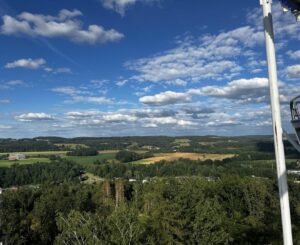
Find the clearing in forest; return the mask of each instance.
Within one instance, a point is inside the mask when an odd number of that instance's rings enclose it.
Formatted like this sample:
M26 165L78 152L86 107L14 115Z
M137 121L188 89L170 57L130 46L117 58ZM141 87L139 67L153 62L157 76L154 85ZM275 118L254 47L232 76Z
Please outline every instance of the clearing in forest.
M155 156L151 158L141 160L136 163L143 164L151 164L156 163L163 160L168 161L173 161L182 158L193 160L222 160L226 158L231 158L235 156L234 154L216 154L196 153L191 153L181 152L178 152L174 153L163 153L155 154Z

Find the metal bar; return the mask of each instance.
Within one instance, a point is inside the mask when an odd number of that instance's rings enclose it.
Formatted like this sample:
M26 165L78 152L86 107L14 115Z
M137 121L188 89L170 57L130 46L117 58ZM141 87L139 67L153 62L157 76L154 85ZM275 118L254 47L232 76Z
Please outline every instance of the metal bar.
M286 138L295 149L300 153L300 147L298 143L293 139L292 138L283 128L283 136L286 137Z
M277 68L275 50L275 46L273 26L272 13L271 8L272 0L260 0L263 9L266 46L268 67L269 79L271 101L272 115L273 126L274 142L276 158L278 182L279 190L282 224L284 245L293 245L289 200L287 178L284 149L282 136L282 132L281 117L279 96L277 74Z

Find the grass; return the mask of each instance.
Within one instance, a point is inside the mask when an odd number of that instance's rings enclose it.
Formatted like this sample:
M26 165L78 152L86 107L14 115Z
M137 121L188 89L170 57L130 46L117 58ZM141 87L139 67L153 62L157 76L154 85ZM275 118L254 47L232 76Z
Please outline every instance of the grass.
M88 178L86 180L81 183L88 184L94 184L99 183L104 181L104 179L97 176L91 173L87 173L84 175Z
M172 143L175 145L182 147L186 147L190 146L190 144L191 140L187 139L174 139L176 140Z
M28 158L28 159L17 161L1 160L0 161L0 167L10 167L14 164L25 165L30 164L34 164L40 162L49 162L51 161L47 158Z
M65 159L73 161L79 164L91 164L98 160L100 161L102 160L106 160L111 161L115 159L116 153L100 153L99 155L95 156L66 156L64 157Z
M231 158L235 156L234 154L213 154L195 153L191 153L178 152L174 153L163 153L155 154L155 156L151 158L140 160L134 163L141 164L153 164L155 163L163 160L168 161L172 161L177 160L181 158L184 158L194 160L209 160L207 159L214 160L222 160L226 158Z
M15 152L13 153L23 154L27 156L45 155L66 155L67 151L43 151L39 152ZM12 153L0 153L0 155L5 155L10 154Z

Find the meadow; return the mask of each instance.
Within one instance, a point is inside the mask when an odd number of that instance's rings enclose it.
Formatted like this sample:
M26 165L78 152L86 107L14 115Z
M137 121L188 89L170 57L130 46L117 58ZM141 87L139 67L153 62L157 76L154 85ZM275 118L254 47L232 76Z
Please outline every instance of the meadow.
M213 154L197 153L177 152L173 153L160 153L154 154L154 157L149 158L140 160L134 163L141 164L153 164L160 161L164 160L165 161L172 161L177 160L181 158L193 160L222 160L226 158L231 158L235 156L234 154Z
M49 158L26 158L28 159L18 161L2 160L0 160L0 167L10 167L15 164L22 165L32 164L41 163L48 163L50 162Z

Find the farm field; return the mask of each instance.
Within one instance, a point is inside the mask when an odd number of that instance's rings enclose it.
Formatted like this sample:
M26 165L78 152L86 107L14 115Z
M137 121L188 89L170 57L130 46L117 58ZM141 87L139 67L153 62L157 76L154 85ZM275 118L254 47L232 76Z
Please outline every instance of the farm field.
M68 152L66 151L42 151L40 152L16 152L4 153L0 153L0 155L5 155L13 153L23 154L27 156L42 155L64 155Z
M84 144L73 144L71 143L67 144L60 143L56 144L53 144L59 147L65 147L71 149L75 149L77 147L88 148L88 146Z
M234 154L214 154L194 153L189 153L181 152L178 152L174 153L161 153L155 154L155 156L151 158L140 160L134 163L143 164L153 164L155 163L163 160L168 161L173 161L182 158L184 158L192 160L209 160L207 159L214 160L222 160L226 158L231 158L235 156Z
M116 158L115 157L117 152L112 152L114 153L100 153L99 155L95 156L64 156L63 158L67 159L68 160L73 161L79 164L91 164L98 160L100 161L103 160L111 161L113 160L118 161L114 159Z
M44 162L49 162L51 161L47 158L28 158L28 159L17 161L1 160L0 161L0 167L10 167L14 164L25 165L30 164L34 164L40 162L46 163Z

